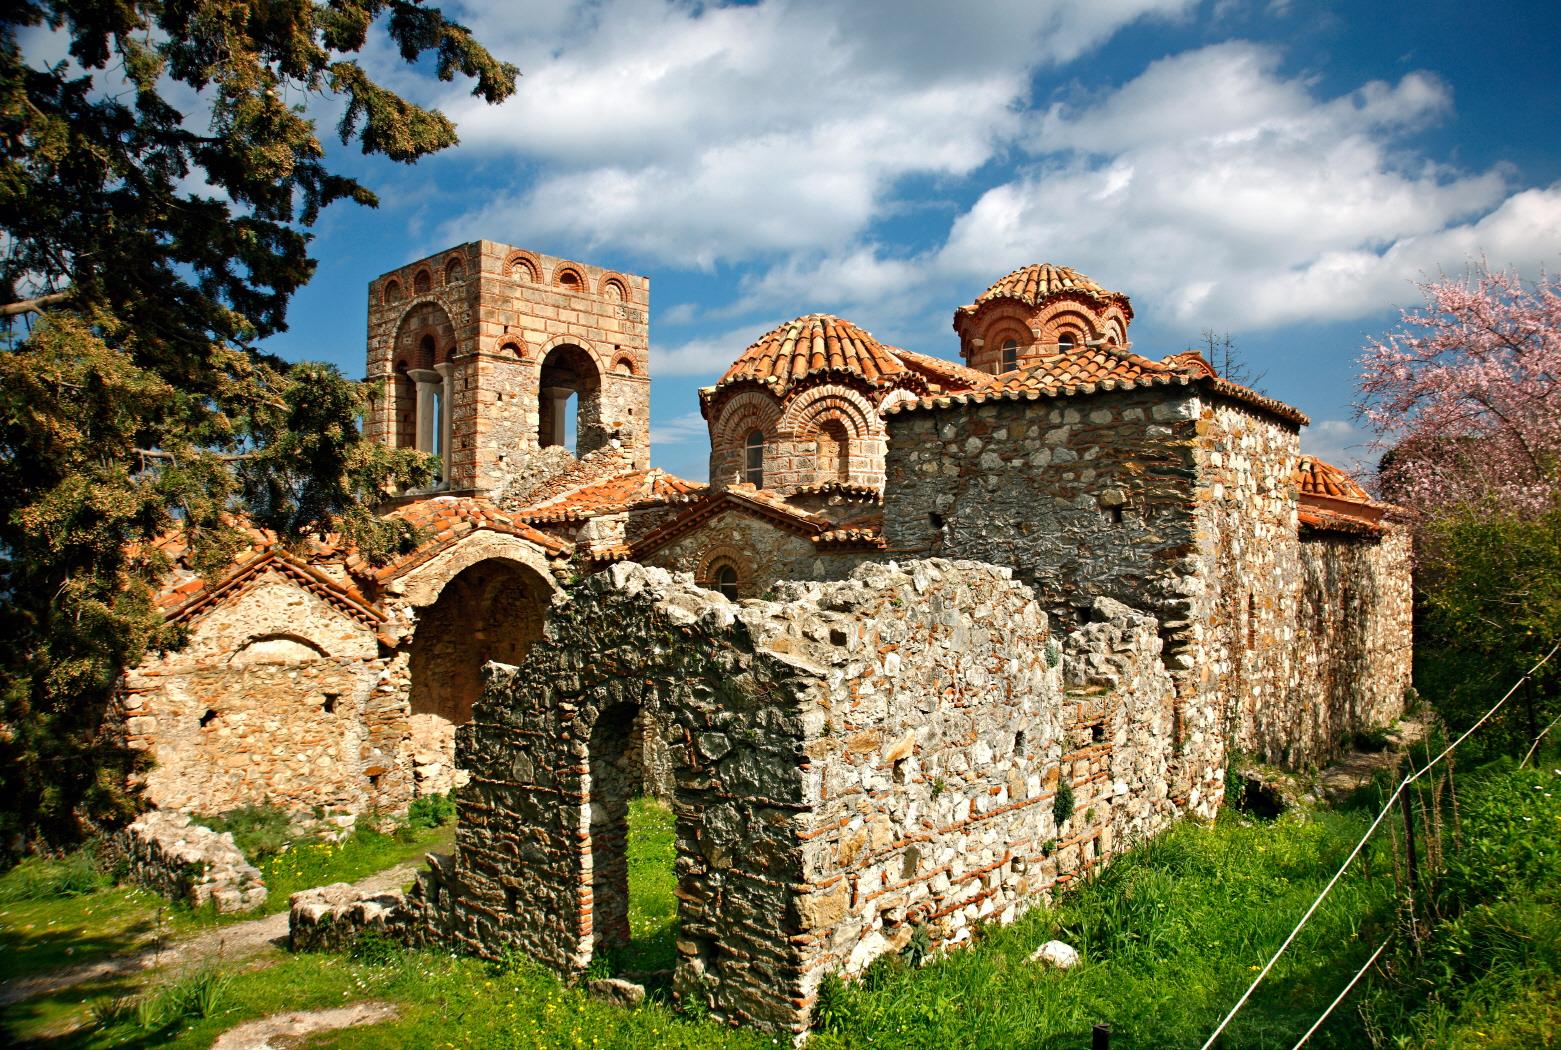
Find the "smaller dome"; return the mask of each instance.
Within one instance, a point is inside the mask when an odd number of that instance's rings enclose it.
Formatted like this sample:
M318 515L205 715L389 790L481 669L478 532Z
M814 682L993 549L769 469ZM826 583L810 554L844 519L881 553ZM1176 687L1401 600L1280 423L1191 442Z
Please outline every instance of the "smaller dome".
M962 313L973 312L986 302L997 299L1012 299L1031 306L1040 305L1052 297L1070 293L1083 295L1093 299L1115 300L1132 316L1128 298L1121 293L1106 289L1074 269L1049 263L1039 263L1017 269L994 283L972 303L959 308Z
M784 323L758 339L741 354L716 384L717 388L743 380L765 383L778 393L798 383L811 373L827 370L839 370L853 372L875 383L886 377L904 375L908 370L891 349L878 342L872 335L849 321L827 314L812 314Z

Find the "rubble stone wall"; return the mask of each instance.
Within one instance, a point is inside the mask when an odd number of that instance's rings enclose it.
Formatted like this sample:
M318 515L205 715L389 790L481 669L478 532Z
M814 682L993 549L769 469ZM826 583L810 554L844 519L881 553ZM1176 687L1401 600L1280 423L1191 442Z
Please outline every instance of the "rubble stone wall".
M1319 756L1312 741L1299 731L1291 701L1300 686L1296 676L1297 620L1302 589L1295 472L1299 451L1298 428L1240 404L1204 397L1198 400L1198 533L1205 572L1197 596L1191 652L1203 692L1213 698L1227 745L1265 760L1294 766Z
M1303 582L1297 626L1296 685L1285 705L1297 737L1318 742L1314 750L1336 745L1341 737L1356 730L1390 725L1402 714L1406 690L1411 685L1413 612L1410 537L1406 527L1392 523L1382 540L1332 533L1308 533L1299 545Z
M701 524L697 529L650 554L646 563L694 575L701 586L714 589L714 573L721 564L729 564L737 571L739 596L745 598L765 596L782 580L820 580L844 578L869 555L859 552L821 551L809 538L781 528L754 515L728 510Z
M242 912L260 907L268 897L258 869L250 865L234 843L231 833L219 834L207 827L193 823L188 815L155 810L143 815L118 834L116 844L126 859L131 877L161 894L198 908L210 901L219 913Z
M622 563L577 585L554 603L543 637L517 669L495 666L471 723L457 732L458 759L472 779L458 794L456 850L413 893L433 939L491 956L513 944L561 971L583 971L595 952L627 939L626 813L628 797L643 790L634 726L649 714L667 745L677 829L678 921L675 989L725 1019L777 1031L803 1031L824 973L856 972L924 927L932 947L962 943L978 921L1009 921L1047 890L1176 817L1170 789L1174 692L1154 620L1107 599L1090 603L1085 626L1057 640L1029 588L993 566L932 560L903 566L867 564L845 581L781 584L775 601L731 602L657 568ZM1056 813L1058 780L1071 785L1073 807Z
M121 703L129 746L150 751L155 761L145 783L147 800L164 809L219 812L249 804L272 802L288 808L337 807L359 810L369 802L366 744L374 705L374 688L382 665L373 631L274 571L261 576L242 594L220 604L194 622L185 648L149 661L127 676Z

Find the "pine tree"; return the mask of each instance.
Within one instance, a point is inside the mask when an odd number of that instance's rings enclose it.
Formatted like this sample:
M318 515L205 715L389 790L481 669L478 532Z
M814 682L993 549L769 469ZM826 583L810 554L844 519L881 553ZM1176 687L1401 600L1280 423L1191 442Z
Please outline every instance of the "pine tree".
M289 365L257 349L257 341L284 328L289 298L314 274L308 231L326 205L343 200L375 205L370 189L331 170L306 103L332 93L346 100L338 135L369 153L408 163L457 142L453 124L377 85L355 58L374 33L386 33L409 64L429 60L439 79L469 78L475 95L495 104L514 92L517 70L490 55L460 26L415 0L13 0L0 21L0 312L8 326L0 373L0 850L67 842L135 807L124 786L135 759L106 733L104 715L124 669L180 640L152 604L153 589L167 567L150 541L175 525L188 532L198 564L219 566L237 544L234 511L294 542L326 529L341 530L371 559L386 558L416 538L367 509L398 486L426 481L433 471L427 457L362 441L358 423L370 391L323 364ZM69 58L50 65L29 57L23 45L47 35L69 44Z

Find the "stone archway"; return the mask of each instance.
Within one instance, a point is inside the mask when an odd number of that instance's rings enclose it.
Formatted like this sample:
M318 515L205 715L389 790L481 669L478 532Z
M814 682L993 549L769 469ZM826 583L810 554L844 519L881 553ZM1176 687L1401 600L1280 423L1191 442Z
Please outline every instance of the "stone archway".
M447 790L451 785L455 727L469 722L475 702L482 689L482 669L488 661L517 664L541 635L544 616L553 586L527 565L496 556L470 564L448 580L433 603L420 611L409 658L411 746L420 794Z

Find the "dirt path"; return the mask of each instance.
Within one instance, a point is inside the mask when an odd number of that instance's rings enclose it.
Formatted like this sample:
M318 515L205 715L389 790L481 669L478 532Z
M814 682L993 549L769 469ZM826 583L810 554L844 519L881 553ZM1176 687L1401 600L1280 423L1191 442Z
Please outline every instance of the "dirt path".
M226 961L238 960L284 944L288 933L289 913L283 912L257 919L213 928L190 937L167 942L140 952L114 957L0 984L0 1008L89 982L135 972L159 968L176 963L194 965L219 957ZM410 881L420 865L401 864L353 883L357 888L369 894L400 888Z
M1430 725L1406 715L1389 735L1389 747L1381 752L1349 751L1320 773L1318 786L1324 796L1331 801L1337 801L1370 784L1378 771L1385 769L1396 773L1413 746L1424 738Z
M271 1050L300 1042L307 1036L317 1032L378 1023L397 1016L397 1008L391 1003L368 1001L337 1008L279 1014L240 1025L222 1034L212 1045L212 1050Z

